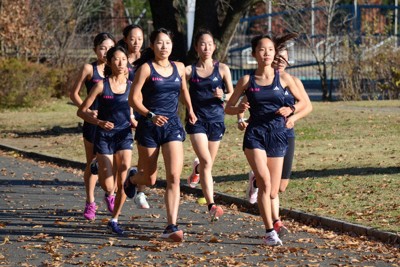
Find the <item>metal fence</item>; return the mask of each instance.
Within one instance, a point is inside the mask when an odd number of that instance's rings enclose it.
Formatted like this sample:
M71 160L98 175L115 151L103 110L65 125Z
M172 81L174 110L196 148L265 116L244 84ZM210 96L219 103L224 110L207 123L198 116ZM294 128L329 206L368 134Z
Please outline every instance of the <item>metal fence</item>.
M288 48L289 54L290 72L304 81L309 80L311 84L317 85L315 81L319 80L319 76L316 57L321 59L322 47L327 45L331 52L326 59L329 68L332 67L332 63L342 60L341 53L345 45L343 41L346 39L360 46L366 47L363 56L377 50L380 46L389 44L394 49L400 48L400 38L397 30L398 24L398 13L399 7L394 5L341 5L336 13L338 15L334 19L340 27L333 28L333 34L329 39L320 31L310 29L310 33L299 37L295 42L290 44ZM256 22L261 25L264 32L281 33L291 29L283 29L284 21L291 13L283 11L258 16L243 18L237 28L237 32L233 38L227 59L227 62L231 68L234 82L245 74L256 68L256 63L251 54L250 39L258 34L253 34L250 30L251 25ZM316 7L298 11L306 18L311 18L311 12L322 12L323 7ZM337 83L335 70L328 69L332 75L329 79L334 87ZM312 41L307 43L306 37Z

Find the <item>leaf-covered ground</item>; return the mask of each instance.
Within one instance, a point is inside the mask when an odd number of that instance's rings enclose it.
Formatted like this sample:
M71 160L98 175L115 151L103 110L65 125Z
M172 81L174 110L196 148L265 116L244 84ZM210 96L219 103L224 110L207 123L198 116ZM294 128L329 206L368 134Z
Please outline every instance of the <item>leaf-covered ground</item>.
M106 232L106 223L110 217L102 200L102 193L99 186L96 190L97 202L99 206L96 220L92 222L83 219L82 212L85 200L82 174L79 170L62 168L49 164L20 158L17 154L0 152L1 169L0 181L0 266L177 266L399 266L400 251L398 247L369 240L364 237L353 237L318 228L311 227L288 220L284 220L291 233L283 238L284 246L271 248L262 244L262 238L264 230L260 218L247 213L240 212L235 205L224 206L225 214L219 222L210 224L205 205L198 205L196 197L182 194L178 224L185 232L185 243L171 243L160 240L159 236L165 226L165 206L163 202L164 189L155 188L148 189L148 199L151 205L150 210L137 210L132 201L126 202L120 222L128 233L128 237L117 237Z

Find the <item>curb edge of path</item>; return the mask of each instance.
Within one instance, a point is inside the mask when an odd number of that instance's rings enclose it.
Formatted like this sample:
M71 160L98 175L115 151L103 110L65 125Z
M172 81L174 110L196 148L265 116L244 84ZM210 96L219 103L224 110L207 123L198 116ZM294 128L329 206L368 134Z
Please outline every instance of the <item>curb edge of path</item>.
M308 225L325 227L325 228L343 233L350 233L359 236L364 236L375 239L384 243L393 244L400 244L400 235L390 232L378 230L376 228L355 224L340 220L295 210L280 208L281 215L283 215L298 222ZM21 154L26 157L54 163L60 166L84 169L85 167L84 163L38 153L27 151L14 147L0 144L0 149L6 151L13 151ZM254 214L258 214L258 208L256 204L251 204L244 199L221 193L215 192L215 199L227 204L235 204L239 210ZM181 191L187 194L193 194L198 196L202 196L202 190L197 188L191 188L187 185L181 184ZM157 180L156 187L165 187L166 183L165 180Z

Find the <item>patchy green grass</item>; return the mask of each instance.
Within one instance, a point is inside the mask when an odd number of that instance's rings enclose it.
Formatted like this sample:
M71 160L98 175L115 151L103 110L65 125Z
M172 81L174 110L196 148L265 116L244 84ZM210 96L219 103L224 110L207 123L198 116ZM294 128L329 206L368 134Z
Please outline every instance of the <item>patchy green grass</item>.
M400 212L398 192L400 185L400 101L361 101L359 102L335 102L329 103L317 102L313 103L314 109L310 115L296 124L296 145L293 177L286 192L281 195L282 207L299 210L336 218L389 231L400 232ZM80 161L84 161L83 142L78 124L82 122L76 115L76 107L67 104L67 99L52 102L39 109L4 111L0 114L0 125L1 143L12 145L21 148ZM227 130L221 145L213 170L216 191L223 192L240 197L244 197L247 184L249 167L242 151L242 141L243 133L236 129L236 116L226 116ZM185 163L181 181L186 183L186 178L191 172L192 161L195 156L189 140L184 143L185 149ZM163 164L160 156L159 175L163 177ZM137 161L137 155L134 151L133 163Z

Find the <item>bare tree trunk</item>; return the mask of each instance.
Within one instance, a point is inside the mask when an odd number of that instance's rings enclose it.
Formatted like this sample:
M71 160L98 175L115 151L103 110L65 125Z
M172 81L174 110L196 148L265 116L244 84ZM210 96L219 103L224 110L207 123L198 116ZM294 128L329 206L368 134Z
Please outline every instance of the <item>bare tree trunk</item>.
M153 19L153 25L155 30L161 27L168 29L174 33L174 41L173 50L171 56L171 60L185 61L187 48L185 35L180 28L179 30L178 24L177 17L179 17L179 12L174 6L174 0L165 0L161 1L157 0L149 0Z

